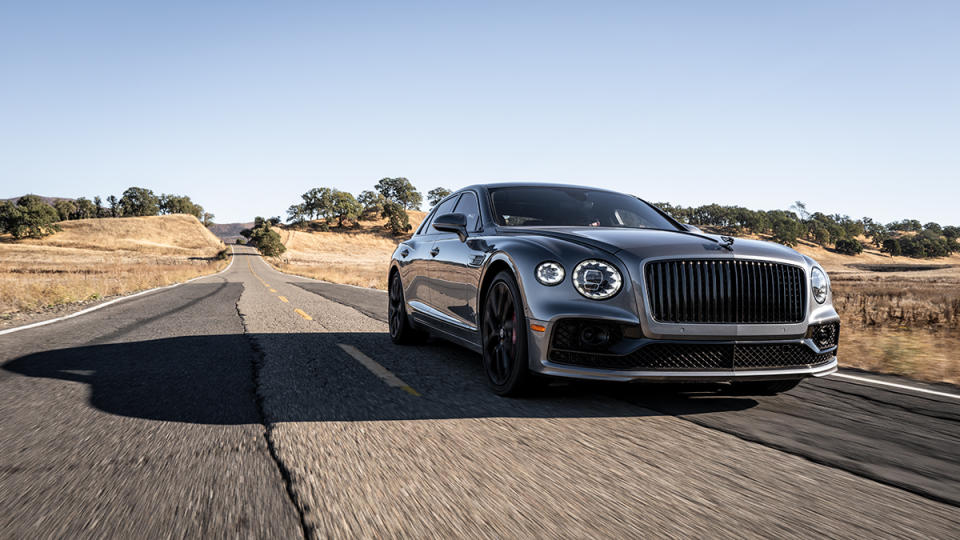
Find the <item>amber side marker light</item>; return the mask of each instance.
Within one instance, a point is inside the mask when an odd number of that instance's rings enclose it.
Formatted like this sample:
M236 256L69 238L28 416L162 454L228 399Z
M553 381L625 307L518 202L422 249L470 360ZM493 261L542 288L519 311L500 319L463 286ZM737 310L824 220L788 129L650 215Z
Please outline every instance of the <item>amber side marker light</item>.
M530 327L533 330L537 332L545 332L546 329L545 326L535 324L531 324Z

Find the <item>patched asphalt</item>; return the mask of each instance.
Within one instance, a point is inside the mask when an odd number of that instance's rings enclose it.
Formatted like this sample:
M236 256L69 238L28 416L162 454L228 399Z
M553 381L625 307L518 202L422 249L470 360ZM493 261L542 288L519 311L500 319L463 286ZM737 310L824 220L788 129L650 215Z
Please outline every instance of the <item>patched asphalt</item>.
M391 345L383 318L387 296L379 292L321 283L278 273L245 247L226 273L134 299L71 320L0 337L0 537L69 536L472 536L703 536L718 537L792 536L953 537L960 528L957 455L958 402L927 399L835 380L809 382L784 395L767 398L739 398L654 391L645 386L556 384L525 400L497 398L485 388L477 355L437 341L413 348ZM360 363L341 346L352 346L414 391L386 383L383 372Z

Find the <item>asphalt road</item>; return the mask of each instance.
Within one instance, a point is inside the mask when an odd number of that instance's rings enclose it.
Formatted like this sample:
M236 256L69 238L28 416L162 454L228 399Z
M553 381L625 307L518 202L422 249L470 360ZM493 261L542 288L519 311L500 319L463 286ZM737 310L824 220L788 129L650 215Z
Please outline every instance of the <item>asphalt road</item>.
M956 537L960 528L960 400L836 379L810 381L777 397L737 398L635 385L553 384L528 399L502 399L486 391L477 356L438 341L419 347L394 347L386 334L384 293L321 283L275 272L249 249L240 248L229 271L171 289L140 296L73 319L0 337L0 538L71 537L298 537L388 536L589 537L688 536Z

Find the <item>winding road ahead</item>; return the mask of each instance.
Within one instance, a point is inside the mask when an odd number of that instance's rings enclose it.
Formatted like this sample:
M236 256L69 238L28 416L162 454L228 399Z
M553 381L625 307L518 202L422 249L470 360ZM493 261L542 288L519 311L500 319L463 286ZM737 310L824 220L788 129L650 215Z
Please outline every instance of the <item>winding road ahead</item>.
M783 396L749 398L670 392L652 386L553 384L527 400L501 399L486 390L477 356L441 342L403 349L391 345L385 323L386 298L381 292L323 283L276 272L248 248L238 248L231 268L220 274L127 300L79 317L0 336L0 537L206 537L449 536L562 537L715 536L956 537L960 527L960 399L844 378L809 381Z

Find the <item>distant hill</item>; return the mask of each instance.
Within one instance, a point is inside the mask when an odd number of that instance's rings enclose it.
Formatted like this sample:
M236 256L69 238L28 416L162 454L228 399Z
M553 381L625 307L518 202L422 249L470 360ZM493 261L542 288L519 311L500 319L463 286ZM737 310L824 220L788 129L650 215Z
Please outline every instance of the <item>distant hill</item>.
M207 229L226 243L234 243L236 239L241 237L240 232L244 229L248 229L254 226L254 222L248 222L244 223L212 224Z
M223 248L220 240L212 234L193 216L179 214L162 216L88 219L64 221L59 223L63 231L41 239L26 239L15 242L18 246L32 245L49 247L104 251L130 251L142 254L173 255L187 254L191 255L214 254Z
M36 195L39 197L46 203L52 205L59 200L76 200L72 198L60 197L51 197ZM8 201L14 203L22 197L29 194L25 194L23 195L6 199L0 199L0 201Z

